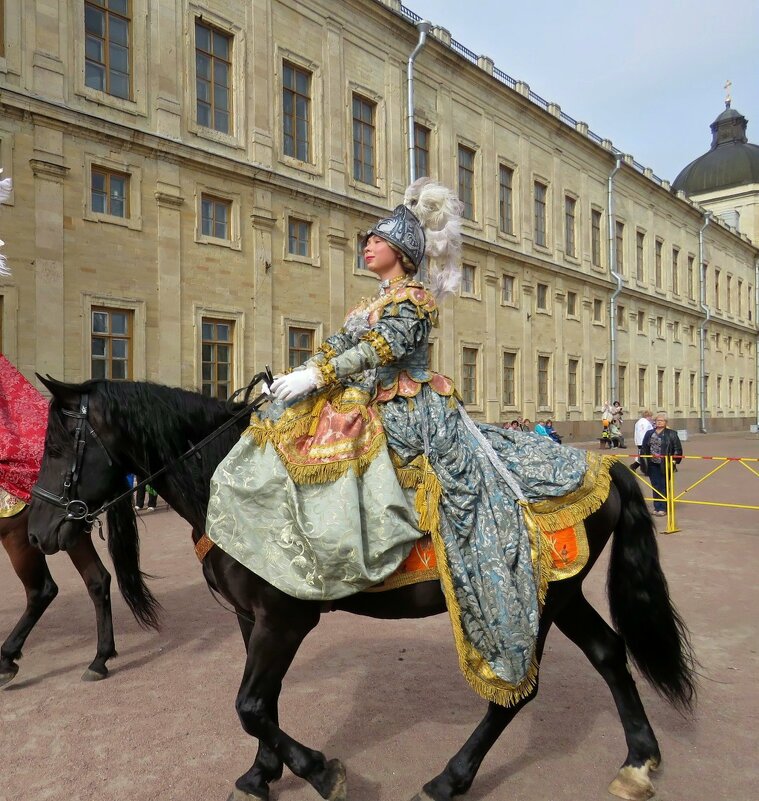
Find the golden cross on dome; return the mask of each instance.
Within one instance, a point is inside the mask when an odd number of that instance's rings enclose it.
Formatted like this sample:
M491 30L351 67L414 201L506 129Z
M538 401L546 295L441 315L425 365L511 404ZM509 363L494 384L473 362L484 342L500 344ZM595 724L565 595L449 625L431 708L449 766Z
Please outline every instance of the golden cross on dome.
M729 108L731 104L731 91L732 82L728 79L724 85L726 92L725 102L726 108Z

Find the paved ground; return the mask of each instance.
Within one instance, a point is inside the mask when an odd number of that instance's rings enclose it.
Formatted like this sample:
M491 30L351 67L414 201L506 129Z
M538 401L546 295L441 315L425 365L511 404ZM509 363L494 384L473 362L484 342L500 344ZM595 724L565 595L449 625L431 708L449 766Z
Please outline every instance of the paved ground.
M142 538L144 566L157 577L151 584L166 610L161 633L140 631L117 594L113 595L118 656L107 681L87 685L78 678L95 653L94 616L83 587L65 556L50 560L61 594L31 636L17 681L0 692L0 801L224 801L236 777L251 764L256 747L238 726L233 701L243 664L242 646L234 620L208 594L190 546L187 526L170 511L145 515ZM351 801L406 801L442 766L477 723L486 705L467 688L458 671L447 618L386 624L337 614L328 615L305 643L285 683L281 723L300 740L346 762ZM674 597L690 627L702 668L700 705L693 719L681 718L640 681L644 702L661 744L665 764L655 778L659 801L748 801L759 798L755 738L757 719L757 575L759 547L759 512L688 506L678 517L683 533L659 537L662 557ZM575 648L554 631L544 657L540 695L512 724L488 757L468 798L474 801L601 801L626 751L608 689ZM758 503L759 477L733 462L702 486L702 499ZM685 444L689 454L759 457L759 439L754 435L695 436ZM4 557L0 562L0 633L8 632L22 609L22 590ZM317 794L288 772L272 791L272 801L317 801ZM589 598L606 614L603 565L586 582ZM715 466L712 461L687 461L677 476L681 488Z

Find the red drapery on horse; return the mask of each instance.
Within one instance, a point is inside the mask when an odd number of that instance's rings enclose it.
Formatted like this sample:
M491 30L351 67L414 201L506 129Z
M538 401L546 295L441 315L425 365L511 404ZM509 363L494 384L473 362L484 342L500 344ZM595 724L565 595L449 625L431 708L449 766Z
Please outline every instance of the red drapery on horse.
M0 354L0 488L25 501L30 500L30 491L38 476L42 457L48 413L48 402L6 358Z

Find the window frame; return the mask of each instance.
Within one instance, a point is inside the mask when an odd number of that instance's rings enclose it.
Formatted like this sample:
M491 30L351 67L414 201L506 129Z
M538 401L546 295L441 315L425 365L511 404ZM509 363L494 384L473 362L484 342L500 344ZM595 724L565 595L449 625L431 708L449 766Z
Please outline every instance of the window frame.
M81 376L91 376L91 340L92 312L93 308L103 308L131 312L133 326L131 364L132 376L131 380L143 380L147 379L146 364L146 301L139 299L120 297L110 297L103 294L84 291L80 296L81 322L81 341L87 345L81 349L82 360L81 365Z
M553 396L554 384L552 372L554 363L553 354L545 352L539 351L536 354L535 392L536 402L536 408L538 412L542 412L551 411L553 407ZM547 361L545 373L546 379L545 394L545 398L541 398L541 364L544 359ZM545 403L540 402L545 399Z
M314 165L315 161L314 153L315 149L314 134L314 96L315 76L313 70L282 54L281 59L281 79L279 83L281 90L280 100L281 106L281 123L278 127L281 135L280 147L283 159L296 165ZM298 134L298 105L296 100L300 97L305 97L307 106L306 129L306 154L304 159L298 155L298 144L300 140ZM285 121L289 116L293 121L293 129L292 138L295 153L287 153ZM304 95L298 91L297 82L298 73L308 75L308 94ZM293 113L289 115L285 109L285 96L288 91L294 96L294 106ZM286 86L285 80L289 68L295 72L295 88Z
M127 381L134 380L134 314L132 310L117 307L96 305L91 307L90 311L89 350L89 371L85 374L91 379L103 379L117 381ZM108 332L98 332L94 330L94 315L106 313L110 321L114 314L123 314L127 322L127 333L120 335L113 333L110 322ZM103 359L96 359L106 365L104 375L94 375L93 367L96 362L93 346L96 339L104 339L107 343L107 353ZM113 356L113 344L116 340L128 342L126 359L122 359ZM121 377L113 377L113 366L115 362L125 362L125 375Z
M579 260L578 247L578 221L577 217L578 205L578 200L577 196L569 192L564 192L564 235L565 257L573 261ZM570 248L570 240L571 242L571 251Z
M460 297L481 300L480 285L480 271L478 263L467 261L462 263L461 267L462 271L461 276L460 293ZM472 269L473 286L471 290L465 289L464 279L467 269Z
M520 405L518 402L520 395L519 354L519 350L515 348L501 348L501 408L505 410L517 410ZM513 371L513 403L509 403L506 395L507 381L507 372L506 357L508 356L513 357L513 364L510 369Z
M501 274L500 287L500 305L518 309L519 304L518 300L519 298L518 289L519 285L517 276L505 272ZM507 278L511 280L511 287L512 291L510 300L505 299L504 292L505 282Z
M424 177L429 177L432 160L431 156L432 152L432 128L419 120L415 119L413 124L414 126L414 158L415 174L417 178ZM424 153L426 162L426 171L422 171L420 163L419 153ZM426 139L426 147L420 147L420 134L424 132Z
M134 74L133 63L134 59L133 12L133 5L131 0L127 0L127 11L126 15L109 7L110 0L103 0L104 5L90 0L83 0L85 44L84 55L84 86L91 91L104 94L122 101L132 102L134 94ZM121 20L126 23L127 33L127 66L128 72L116 71L126 75L127 81L127 95L116 94L108 89L111 81L110 54L110 46L114 43L109 34L112 18ZM104 14L105 22L105 30L103 40L103 56L105 60L96 62L87 56L87 37L91 35L87 30L87 7ZM105 79L105 89L94 87L87 84L87 66L90 61L99 65L103 68Z
M591 228L590 232L591 240L590 256L591 266L596 269L603 269L602 229L603 225L603 213L600 209L591 206ZM597 219L598 225L595 225Z
M282 237L283 243L283 261L305 264L316 268L320 267L320 232L319 219L315 214L305 213L300 209L286 207L284 211L284 220ZM306 223L309 227L310 251L307 256L289 252L290 228L291 220L301 223Z
M580 320L579 309L579 293L574 290L567 290L566 295L566 315L568 319L576 320ZM570 295L573 299L573 309L570 311Z
M516 238L516 202L517 198L516 187L516 166L499 160L498 167L498 231L501 235L511 238ZM508 184L503 180L506 173L509 177ZM506 215L504 209L509 210Z
M468 407L474 410L482 411L482 391L481 387L482 377L482 353L483 349L481 344L465 341L459 342L459 370L462 402ZM465 366L464 357L466 351L472 351L476 353L475 365L474 388L474 401L468 401L466 393L467 389L465 385Z
M534 177L533 182L532 194L533 204L533 246L544 250L549 250L549 205L550 201L549 194L549 182L539 177ZM539 187L542 191L542 198L538 197L538 191Z
M83 183L83 219L90 222L104 223L128 228L134 230L142 230L143 225L142 206L142 169L134 164L108 157L102 157L94 153L85 152L83 156L83 163L85 179ZM127 196L128 214L124 218L92 210L92 170L100 170L105 172L123 175L128 177Z
M201 356L200 358L201 378L199 386L201 394L207 397L216 398L220 400L227 400L236 389L235 382L236 369L235 362L235 343L236 339L235 320L227 318L210 317L205 315L201 318L200 333ZM230 358L227 364L229 369L227 378L228 390L225 397L220 397L217 392L219 383L218 372L218 366L225 363L214 357L210 362L203 358L203 350L206 345L210 345L214 350L214 355L217 356L217 347L222 344L229 347ZM207 323L214 326L223 325L230 325L231 335L230 340L206 339L203 332L203 328ZM203 367L209 363L214 366L215 377L207 381L203 376ZM203 389L207 383L211 384L214 391L207 395Z
M567 408L573 410L580 410L582 403L582 361L581 356L567 355ZM572 375L574 375L574 403L571 395L573 387ZM570 371L573 363L576 367L574 374Z
M476 222L478 214L476 195L477 184L476 180L477 160L478 149L467 142L457 141L456 158L457 182L457 196L463 205L461 217L466 222ZM462 179L462 172L470 177L468 199L462 196L466 187ZM471 155L471 170L462 164L461 154Z
M242 247L240 221L240 196L221 190L214 186L197 184L195 194L196 198L195 207L196 218L195 231L195 242L199 244L218 246L240 251ZM204 234L202 228L202 206L204 198L228 203L230 208L229 221L230 237L225 239Z
M351 178L357 185L366 187L377 188L377 184L379 169L378 124L379 110L377 101L372 97L362 92L354 90L350 96L349 113L351 122L349 139L351 155L349 162L351 166L350 173ZM362 168L360 177L356 175L356 163L355 153L356 147L356 122L360 123L362 135L365 127L371 130L370 142L373 159L371 166L372 172L370 181L364 180L364 173L365 165L362 158L361 162ZM355 108L356 100L366 104L371 110L371 121L369 122L355 116ZM365 143L363 136L360 140L362 147Z

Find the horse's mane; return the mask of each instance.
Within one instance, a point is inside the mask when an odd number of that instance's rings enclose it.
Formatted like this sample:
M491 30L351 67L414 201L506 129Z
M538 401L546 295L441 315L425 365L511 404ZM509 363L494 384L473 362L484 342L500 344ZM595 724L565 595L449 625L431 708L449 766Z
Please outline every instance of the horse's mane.
M97 434L103 436L110 430L118 433L120 439L127 443L135 459L145 459L142 478L164 466L221 425L243 408L243 404L227 403L189 391L146 382L117 382L94 379L80 384L66 384L70 392L89 395L98 405L104 424ZM141 626L156 627L161 607L144 584L145 575L139 568L139 536L132 502L128 498L108 509L108 543L122 594ZM241 429L248 423L244 415L240 422L209 443L196 456L189 458L160 478L166 492L177 502L181 500L183 515L193 526L203 528L209 496L211 474L239 437ZM51 404L45 447L54 456L61 456L73 442L59 412L59 403L54 399Z

